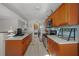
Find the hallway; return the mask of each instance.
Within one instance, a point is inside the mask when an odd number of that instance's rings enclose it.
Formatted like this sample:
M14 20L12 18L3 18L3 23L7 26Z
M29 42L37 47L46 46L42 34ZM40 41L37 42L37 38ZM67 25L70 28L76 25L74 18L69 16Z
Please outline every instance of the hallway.
M43 45L43 43L38 40L40 39L36 36L37 37L33 37L32 41L27 50L25 54L25 56L49 56L48 53Z

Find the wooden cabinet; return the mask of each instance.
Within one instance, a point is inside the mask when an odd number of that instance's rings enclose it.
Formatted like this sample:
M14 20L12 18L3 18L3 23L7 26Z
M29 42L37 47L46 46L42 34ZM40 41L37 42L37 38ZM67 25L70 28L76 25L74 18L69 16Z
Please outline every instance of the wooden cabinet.
M63 5L59 7L59 8L52 16L53 23L51 23L55 26L60 26L66 23L66 19L65 21L66 17L66 11L65 7L66 9L65 4L63 4Z
M78 44L76 43L72 44L60 44L59 47L59 53L58 51L57 55L62 56L79 56L79 50L78 52L79 48L78 50Z
M52 47L52 43L51 39L48 39L48 50L49 54L50 54L54 53L51 51L53 51Z
M77 44L78 52L78 57L79 55L79 43Z
M23 41L19 40L6 40L5 43L5 55L8 56L19 56L23 55Z
M78 6L79 4L75 3L70 3L72 4L65 4L66 8L67 17L66 21L67 19L67 24L70 25L74 25L78 24L79 16L79 10L78 12L79 8Z
M57 26L70 25L74 25L79 24L79 15L78 17L79 13L78 9L79 11L79 5L78 7L79 4L75 3L63 3L55 12L50 15L51 16L47 18L50 19L52 19L53 22L52 23L53 26Z
M57 52L58 54L59 47L58 49L58 44L49 38L48 39L48 49L49 55L56 55Z
M33 36L29 35L28 36L21 40L16 39L18 40L5 40L5 55L8 56L23 56L29 45L32 39L32 37Z
M23 39L23 44L24 48L23 46L24 50L24 54L26 50L27 52L27 49L32 39L32 36L30 35L28 36Z
M48 39L48 49L49 55L64 56L79 56L79 44L78 43L68 44L59 44L57 43L53 40L49 38Z

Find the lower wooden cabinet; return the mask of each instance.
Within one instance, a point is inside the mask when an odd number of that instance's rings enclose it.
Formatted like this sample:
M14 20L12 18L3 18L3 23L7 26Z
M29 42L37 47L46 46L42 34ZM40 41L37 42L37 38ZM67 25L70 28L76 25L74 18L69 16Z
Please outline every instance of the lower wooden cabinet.
M24 54L27 49L32 39L32 35L30 35L28 36L23 39L23 42Z
M19 40L6 40L5 43L5 55L8 56L19 56L23 55L23 42Z
M27 49L32 39L32 37L33 36L29 35L22 40L5 40L5 56L23 56Z
M78 45L78 57L79 55L79 43Z
M58 54L59 46L56 42L55 42L49 38L48 39L48 51L50 55L56 55L57 52Z
M63 56L79 56L79 44L78 43L68 44L59 44L57 43L53 40L49 38L48 39L48 51L50 55Z
M79 56L78 46L77 43L73 43L75 44L61 44L59 47L60 50L59 51L57 54L57 55L62 56Z
M53 47L51 39L48 39L48 53L51 54L53 53L53 48L51 47Z

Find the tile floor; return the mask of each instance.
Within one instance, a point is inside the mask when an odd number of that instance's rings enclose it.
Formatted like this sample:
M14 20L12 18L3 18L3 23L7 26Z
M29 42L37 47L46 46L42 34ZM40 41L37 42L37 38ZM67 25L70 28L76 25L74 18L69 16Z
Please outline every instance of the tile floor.
M34 37L33 37L32 41L27 50L25 53L25 56L49 56L49 55L44 46L42 42L40 42L38 37L36 36Z

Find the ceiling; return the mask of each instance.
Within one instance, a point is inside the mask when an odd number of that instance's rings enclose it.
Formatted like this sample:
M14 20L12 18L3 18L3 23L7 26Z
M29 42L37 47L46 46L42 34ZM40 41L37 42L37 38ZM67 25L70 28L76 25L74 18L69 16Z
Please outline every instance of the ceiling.
M29 21L30 20L34 20L38 21L38 20L42 21L46 19L47 17L48 16L52 13L51 10L54 12L61 4L62 3L2 3L2 5L6 7L13 12L19 16L23 19Z

